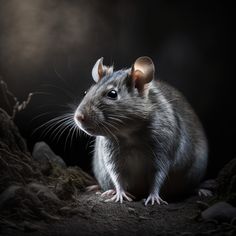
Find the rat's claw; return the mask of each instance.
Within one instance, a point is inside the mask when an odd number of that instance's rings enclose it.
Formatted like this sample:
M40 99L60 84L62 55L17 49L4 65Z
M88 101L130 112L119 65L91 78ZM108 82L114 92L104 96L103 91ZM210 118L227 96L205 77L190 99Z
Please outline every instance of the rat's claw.
M135 199L135 196L129 193L130 192L125 192L125 193L131 200L132 202L132 199Z
M213 195L212 191L211 191L207 189L202 189L204 188L198 190L198 194L201 198L202 196L205 197L209 197L213 196Z
M134 200L131 198L135 198L134 196L126 192L122 191L117 191L119 192L115 192L115 195L111 198L104 201L107 202L118 202L123 203L123 200L126 200L130 202Z
M163 204L168 205L168 203L166 201L162 200L160 196L158 195L160 194L150 194L146 200L145 201L145 205L146 207L148 203L151 202L151 205L155 205L154 204L156 200L157 204L160 204L158 205Z
M93 185L89 186L85 188L87 192L96 191L100 190L100 186L98 185Z
M108 190L102 193L101 196L102 197L108 196L112 196L117 192L113 189L109 189L111 190Z
M122 197L124 197L124 199L128 200L130 202L133 201L132 197L134 198L134 196L131 195L131 194L124 192L122 193ZM131 197L132 196L132 197Z

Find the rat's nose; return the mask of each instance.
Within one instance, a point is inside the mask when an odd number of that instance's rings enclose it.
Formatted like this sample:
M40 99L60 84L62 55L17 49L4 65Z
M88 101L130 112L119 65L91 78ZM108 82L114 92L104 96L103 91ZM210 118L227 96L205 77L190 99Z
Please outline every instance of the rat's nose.
M85 120L85 116L81 113L77 113L76 115L76 119L80 122L84 122Z

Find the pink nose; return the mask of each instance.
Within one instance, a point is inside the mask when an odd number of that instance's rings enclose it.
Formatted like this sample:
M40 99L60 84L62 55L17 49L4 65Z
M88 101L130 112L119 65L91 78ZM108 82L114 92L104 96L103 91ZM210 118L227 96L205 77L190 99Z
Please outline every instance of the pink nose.
M83 114L79 113L76 115L76 119L81 122L84 122L85 120L85 116Z

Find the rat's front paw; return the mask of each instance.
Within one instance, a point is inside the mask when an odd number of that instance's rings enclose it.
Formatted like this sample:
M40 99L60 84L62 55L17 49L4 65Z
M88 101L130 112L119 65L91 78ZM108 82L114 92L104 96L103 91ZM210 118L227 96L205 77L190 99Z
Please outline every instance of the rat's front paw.
M166 201L162 200L160 196L158 195L160 194L150 194L146 200L145 201L145 207L150 201L151 205L155 205L154 204L156 201L159 205L162 204L168 205L168 203Z
M118 202L123 203L123 200L132 201L135 197L127 192L121 190L119 191L113 190L109 190L105 192L101 195L105 196L114 195L109 199L105 200L105 202Z

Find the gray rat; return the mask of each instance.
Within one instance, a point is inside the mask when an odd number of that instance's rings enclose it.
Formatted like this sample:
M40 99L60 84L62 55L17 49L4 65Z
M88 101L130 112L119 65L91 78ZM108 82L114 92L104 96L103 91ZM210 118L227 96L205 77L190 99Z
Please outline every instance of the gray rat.
M150 57L139 57L131 68L113 71L113 67L103 66L103 58L99 59L95 64L92 71L93 78L96 83L88 91L76 110L74 116L75 123L86 133L96 137L93 161L93 171L101 189L105 191L103 195L111 195L110 200L122 203L124 199L130 201L134 198L145 198L145 204L166 203L159 195L170 199L187 194L196 189L203 177L207 167L208 145L201 123L189 104L181 93L166 83L155 79L155 67Z

